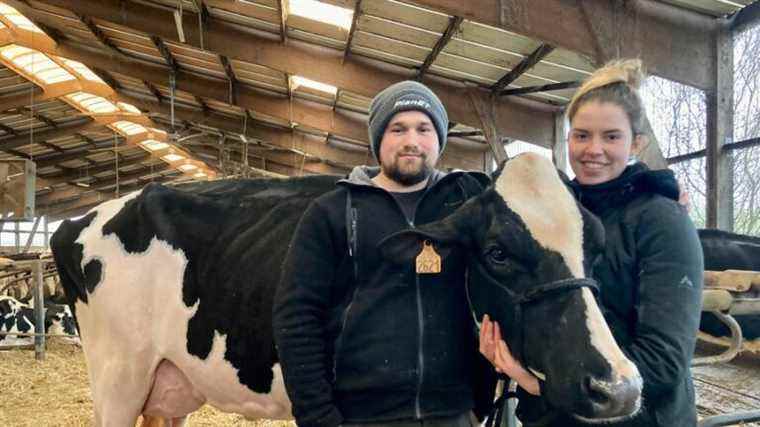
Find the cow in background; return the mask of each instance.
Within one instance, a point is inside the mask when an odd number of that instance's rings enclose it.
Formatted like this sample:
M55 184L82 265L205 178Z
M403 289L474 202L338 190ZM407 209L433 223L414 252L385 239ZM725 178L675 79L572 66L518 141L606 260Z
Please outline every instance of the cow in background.
M34 333L38 331L35 322L34 307L23 303L9 296L0 296L0 345L30 345L34 343L34 337L20 337L8 333ZM74 335L74 337L66 337L63 341L74 344L79 344L78 333L75 322L69 307L65 305L50 303L45 303L45 332L49 334L59 334Z
M742 270L760 271L760 238L713 229L700 229L698 231L704 255L705 270L720 271L729 269ZM760 314L753 315L733 315L741 327L744 338L748 340L760 340ZM713 336L720 337L730 336L730 329L710 313L703 313L699 329ZM755 297L760 299L760 292L756 291Z

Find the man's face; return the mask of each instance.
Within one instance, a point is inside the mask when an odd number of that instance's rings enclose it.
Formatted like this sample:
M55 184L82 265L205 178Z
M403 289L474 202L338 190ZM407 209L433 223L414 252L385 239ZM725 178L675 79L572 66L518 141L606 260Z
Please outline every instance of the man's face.
M387 177L403 185L410 186L418 183L428 178L439 158L439 140L434 126L428 115L420 111L406 111L394 114L385 130L380 145L380 165L383 172Z

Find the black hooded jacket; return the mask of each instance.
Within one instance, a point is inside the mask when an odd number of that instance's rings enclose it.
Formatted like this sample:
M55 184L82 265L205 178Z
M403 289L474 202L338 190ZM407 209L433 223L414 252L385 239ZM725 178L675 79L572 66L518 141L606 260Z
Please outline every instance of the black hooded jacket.
M463 283L466 259L455 250L444 259L442 273L434 275L416 275L413 265L400 266L382 258L377 245L384 237L401 230L441 219L450 214L467 199L480 193L488 179L485 175L457 172L446 175L436 171L417 205L413 223L409 223L393 196L370 182L377 169L359 167L334 190L315 200L305 213L296 231L283 268L283 277L274 302L273 329L287 388L296 421L300 427L332 427L344 422L375 422L457 415L473 409L477 401L489 403L488 389L493 390L493 369L478 353L473 320L467 305ZM472 385L475 378L473 364L479 365L483 380L492 383L481 388ZM349 235L357 239L350 257ZM480 398L472 394L486 390ZM353 226L346 218L356 218ZM350 208L346 197L351 192Z
M610 426L635 426L692 427L696 425L694 390L690 370L700 316L703 263L701 247L696 231L684 208L677 203L679 189L671 170L650 171L640 162L628 166L620 177L603 184L586 186L573 181L570 185L579 201L602 220L605 230L605 253L595 265L593 275L600 285L600 298L605 317L618 344L629 359L635 363L643 379L643 407L637 417ZM542 399L523 396L517 414L526 426L565 426L584 425L568 416L553 412Z

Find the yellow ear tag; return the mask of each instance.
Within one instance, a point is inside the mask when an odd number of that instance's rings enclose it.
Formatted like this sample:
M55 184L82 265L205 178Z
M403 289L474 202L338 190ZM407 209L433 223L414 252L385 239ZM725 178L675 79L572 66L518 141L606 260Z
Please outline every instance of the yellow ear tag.
M427 240L423 242L423 247L416 259L416 272L419 274L436 274L441 272L441 257L434 249L430 241Z

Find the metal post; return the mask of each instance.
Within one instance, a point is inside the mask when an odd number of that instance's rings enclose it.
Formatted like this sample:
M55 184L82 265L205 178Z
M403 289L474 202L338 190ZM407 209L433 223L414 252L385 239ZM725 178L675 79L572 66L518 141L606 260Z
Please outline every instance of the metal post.
M43 228L43 234L44 232L43 242L44 248L47 249L49 248L49 238L48 217L46 216L44 217Z
M35 356L36 360L45 360L45 327L43 283L42 260L35 260L32 265L32 270L34 277L33 300L34 298L35 327L35 331L37 335L35 335Z
M15 220L14 224L15 238L15 252L18 253L20 252L20 241L19 226L19 222Z
M715 66L715 85L713 89L707 92L707 143L706 152L707 196L706 217L707 227L733 231L733 183L732 154L722 147L733 142L733 37L725 22L723 27L718 31L714 45L717 60Z
M567 130L566 131L564 112L557 112L554 116L554 138L552 150L552 159L556 168L565 173L568 173L568 161L567 163L568 148L566 140L566 136Z

